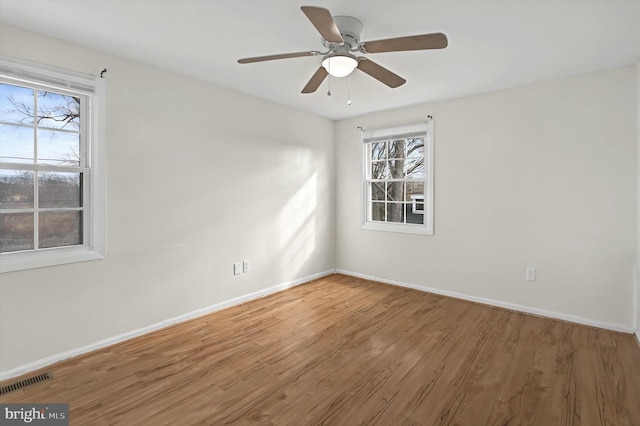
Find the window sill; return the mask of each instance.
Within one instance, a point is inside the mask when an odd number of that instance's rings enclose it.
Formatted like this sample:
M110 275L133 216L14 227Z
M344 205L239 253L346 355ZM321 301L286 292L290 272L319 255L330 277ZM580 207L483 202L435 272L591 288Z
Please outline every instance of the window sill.
M94 260L105 259L105 254L91 248L81 247L72 247L70 248L59 248L43 250L32 252L3 253L0 257L0 273L11 272L37 268Z
M376 223L377 222L365 222L360 228L364 230L378 231L424 235L433 236L433 230L424 225L402 224Z

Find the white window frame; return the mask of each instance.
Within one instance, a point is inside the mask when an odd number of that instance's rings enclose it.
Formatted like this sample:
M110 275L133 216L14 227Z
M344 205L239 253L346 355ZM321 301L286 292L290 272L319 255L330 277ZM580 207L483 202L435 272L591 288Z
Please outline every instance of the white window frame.
M62 94L83 96L87 102L81 122L86 139L85 154L83 174L83 245L59 247L0 253L0 273L44 267L106 258L105 226L106 192L105 164L106 118L105 114L106 98L106 89L104 80L98 77L34 63L0 55L0 81L9 84L48 89ZM5 169L44 170L39 165L3 162L0 167ZM58 167L62 171L72 171L77 172L78 168L70 168Z
M434 235L433 221L434 211L434 131L433 119L424 122L388 128L362 131L362 156L363 160L362 167L361 229L366 230L428 235ZM370 186L371 154L367 148L367 142L372 139L387 138L391 139L396 135L403 135L411 133L424 133L424 165L425 169L424 188L424 224L379 222L370 220L369 190Z

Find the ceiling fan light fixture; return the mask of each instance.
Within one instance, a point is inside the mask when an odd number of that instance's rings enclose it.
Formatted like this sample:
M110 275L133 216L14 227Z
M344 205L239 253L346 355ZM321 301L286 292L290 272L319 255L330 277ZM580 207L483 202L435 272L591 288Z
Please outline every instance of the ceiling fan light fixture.
M305 51L245 58L239 59L238 63L242 64L283 59L322 55L322 65L318 68L300 93L314 93L328 76L341 77L349 76L356 68L389 87L396 88L406 83L405 79L361 55L376 53L439 49L448 47L448 41L446 35L442 33L435 33L391 38L362 42L360 37L363 27L362 22L351 16L332 16L330 11L324 7L306 6L300 8L322 37L322 45L328 50L324 52L314 51ZM357 57L350 52L357 52Z
M358 62L354 56L350 55L334 55L326 57L322 62L322 66L326 69L329 74L334 77L345 77L352 73L354 69L358 66Z

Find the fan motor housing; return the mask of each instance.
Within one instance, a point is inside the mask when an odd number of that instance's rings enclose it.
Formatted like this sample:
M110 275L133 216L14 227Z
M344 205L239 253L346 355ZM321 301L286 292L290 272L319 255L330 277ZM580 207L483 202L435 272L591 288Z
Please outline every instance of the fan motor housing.
M348 50L355 49L360 41L363 27L362 22L355 18L348 16L334 16L333 18L346 44L350 48ZM336 45L323 39L322 42L325 47L329 48Z

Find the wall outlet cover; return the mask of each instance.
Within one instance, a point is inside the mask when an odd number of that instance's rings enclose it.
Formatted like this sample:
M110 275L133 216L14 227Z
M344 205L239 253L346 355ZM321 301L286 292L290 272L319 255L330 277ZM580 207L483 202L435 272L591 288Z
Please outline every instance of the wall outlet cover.
M525 270L525 277L527 281L536 281L536 268L532 267L526 267Z

